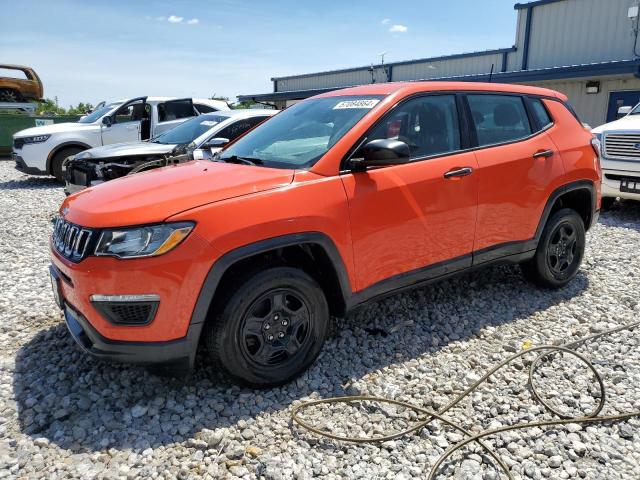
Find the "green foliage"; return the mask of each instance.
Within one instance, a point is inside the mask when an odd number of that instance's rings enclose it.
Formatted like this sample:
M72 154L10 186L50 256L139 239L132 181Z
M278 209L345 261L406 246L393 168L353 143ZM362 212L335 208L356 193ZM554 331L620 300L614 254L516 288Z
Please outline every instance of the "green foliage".
M66 109L57 105L56 101L48 98L38 103L35 112L38 115L85 115L93 109L93 104L81 102L76 106L70 106Z
M38 103L35 112L38 115L64 115L66 112L64 108L58 106L54 100L47 98Z
M70 107L67 111L67 114L72 115L84 115L92 111L93 109L93 105L89 103L85 103L81 102L75 107L71 106Z

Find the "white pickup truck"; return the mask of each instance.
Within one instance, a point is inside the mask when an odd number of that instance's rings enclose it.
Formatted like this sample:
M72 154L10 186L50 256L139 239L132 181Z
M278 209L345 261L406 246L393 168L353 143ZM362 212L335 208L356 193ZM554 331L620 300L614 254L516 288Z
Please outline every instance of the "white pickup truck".
M618 113L623 116L617 120L592 129L592 133L601 141L601 166L603 175L602 184L602 207L607 208L611 206L617 197L636 200L640 200L640 104L633 107L621 107Z
M105 104L77 122L54 124L31 128L20 131L13 135L13 158L19 171L33 175L54 175L59 182L64 182L63 163L65 159L81 151L104 145L145 140L154 137L199 114L230 109L224 101L202 99L158 97L139 97L123 101L119 101Z

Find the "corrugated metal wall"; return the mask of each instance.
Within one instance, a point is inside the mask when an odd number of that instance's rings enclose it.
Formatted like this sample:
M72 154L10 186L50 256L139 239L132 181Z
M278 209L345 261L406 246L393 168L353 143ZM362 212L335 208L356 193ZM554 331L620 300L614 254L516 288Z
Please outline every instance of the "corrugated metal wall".
M396 81L425 79L476 74L481 73L490 73L492 64L494 65L494 72L499 72L502 67L502 54L492 54L490 55L484 55L427 62L402 64L393 66L393 80Z
M634 0L568 0L534 7L533 12L529 56L529 69L564 66L609 61L634 59L632 27L635 21L628 18L628 8L638 2ZM520 10L521 17L526 17L526 10Z
M371 72L367 67L362 69L340 72L317 73L313 75L297 77L291 77L277 80L277 88L278 92L289 91L304 90L320 88L340 87L367 84L372 83L372 76ZM387 82L386 73L380 68L374 68L374 77L377 82Z

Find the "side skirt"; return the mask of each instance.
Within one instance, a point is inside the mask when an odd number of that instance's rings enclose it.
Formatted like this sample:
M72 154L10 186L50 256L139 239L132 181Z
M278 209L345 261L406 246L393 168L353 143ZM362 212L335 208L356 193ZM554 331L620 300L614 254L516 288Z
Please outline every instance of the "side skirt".
M351 296L347 303L347 312L365 303L378 300L409 290L420 287L483 268L490 265L499 264L517 264L532 258L535 254L537 246L537 240L533 239L528 241L516 242L511 242L495 246L450 260L402 274L379 282Z

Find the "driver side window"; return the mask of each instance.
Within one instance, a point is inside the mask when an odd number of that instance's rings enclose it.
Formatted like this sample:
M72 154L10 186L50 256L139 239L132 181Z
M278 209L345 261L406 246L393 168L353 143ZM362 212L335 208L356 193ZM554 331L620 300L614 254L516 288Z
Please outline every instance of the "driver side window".
M118 109L113 117L115 123L124 123L138 121L142 120L146 114L145 107L145 103L141 101L125 105Z
M410 146L410 159L417 159L457 151L461 149L460 130L455 95L432 95L412 99L397 107L379 123L367 137L368 140L385 139L401 140Z

